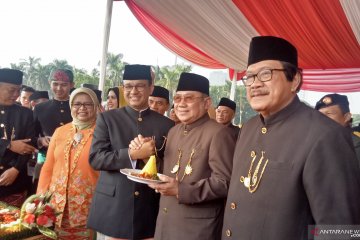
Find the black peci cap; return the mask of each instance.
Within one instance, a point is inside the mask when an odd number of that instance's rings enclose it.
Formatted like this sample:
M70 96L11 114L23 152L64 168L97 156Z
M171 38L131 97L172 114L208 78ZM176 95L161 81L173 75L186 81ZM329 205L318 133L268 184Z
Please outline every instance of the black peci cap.
M151 84L152 82L151 71L151 67L147 65L141 65L135 64L137 65L125 65L125 68L123 76L123 80L146 80L150 81Z
M298 59L297 50L291 43L284 39L272 36L260 36L252 38L250 45L248 61L248 66L255 63L266 60L277 60L287 62L292 64L298 68Z
M225 106L230 108L235 111L236 109L236 103L233 101L227 98L223 97L222 99L221 97L220 103L219 101L218 107L221 106Z
M48 91L35 91L29 98L30 101L37 100L43 98L49 99Z
M0 69L0 82L13 84L16 85L21 85L22 83L23 76L23 72L19 70L14 69L2 68L4 69Z
M166 88L159 86L154 86L154 89L151 95L150 96L163 98L167 100L168 103L169 101L169 92Z
M177 91L196 91L200 92L209 96L209 80L206 78L200 75L192 73L188 73L184 72L180 75L180 77L176 92Z

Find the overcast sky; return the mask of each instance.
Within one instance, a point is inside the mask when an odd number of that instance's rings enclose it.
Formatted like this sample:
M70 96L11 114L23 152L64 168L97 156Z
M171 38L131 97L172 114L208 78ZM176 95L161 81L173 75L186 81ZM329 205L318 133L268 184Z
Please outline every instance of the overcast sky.
M22 59L28 59L29 56L41 58L41 64L47 64L55 59L65 59L70 64L78 68L83 68L90 70L96 67L101 57L106 0L8 0L1 0L0 5L0 27L1 31L0 44L0 67L9 67L11 63L17 63ZM154 39L147 32L137 21L123 1L115 1L113 7L113 13L109 46L109 52L117 54L122 52L125 62L154 65L174 65L176 56L166 49ZM351 111L360 114L360 93L348 94ZM310 104L314 104L324 93L307 92L302 94ZM194 66L193 72L209 77L210 70ZM178 57L177 62L191 64Z

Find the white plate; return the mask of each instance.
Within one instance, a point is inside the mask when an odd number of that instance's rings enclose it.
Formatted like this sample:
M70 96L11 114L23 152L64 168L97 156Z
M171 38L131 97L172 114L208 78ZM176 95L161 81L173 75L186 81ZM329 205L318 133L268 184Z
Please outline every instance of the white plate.
M161 183L165 183L164 181L158 180L149 179L138 177L130 174L133 173L140 174L141 172L141 170L137 169L131 169L125 168L127 169L121 169L120 172L125 175L127 176L127 178L133 181L140 183L149 184L154 183L158 184ZM159 173L156 175L161 176L166 176Z

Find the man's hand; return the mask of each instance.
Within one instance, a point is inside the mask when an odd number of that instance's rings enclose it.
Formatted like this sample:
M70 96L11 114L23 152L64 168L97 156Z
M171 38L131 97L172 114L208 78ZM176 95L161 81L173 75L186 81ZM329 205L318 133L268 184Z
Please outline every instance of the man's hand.
M12 167L4 172L0 175L0 186L8 186L12 184L18 176L19 172L16 168Z
M178 182L175 178L167 177L169 176L160 175L159 178L161 180L165 182L166 183L156 184L149 184L148 186L151 188L155 189L156 192L158 192L163 195L168 196L178 196Z
M135 160L138 159L146 159L148 158L155 153L155 143L152 139L151 141L144 142L139 149L133 149L129 148L129 152L131 159Z
M38 152L38 150L32 146L26 143L31 141L31 139L23 139L21 140L17 140L11 141L10 148L11 151L22 155L31 154L37 152Z
M51 137L50 136L47 136L43 137L39 137L38 140L38 147L40 148L44 147L48 147L50 142Z
M132 140L129 145L129 148L132 149L139 150L142 146L144 143L154 140L150 137L143 137L143 136L139 134L139 135Z

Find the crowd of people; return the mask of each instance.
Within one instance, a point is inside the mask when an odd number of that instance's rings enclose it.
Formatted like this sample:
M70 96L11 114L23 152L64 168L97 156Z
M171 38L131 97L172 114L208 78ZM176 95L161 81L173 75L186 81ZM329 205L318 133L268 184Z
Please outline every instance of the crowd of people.
M107 105L104 110L101 104L101 92L91 85L85 84L74 90L74 74L68 69L56 69L50 74L49 81L53 98L49 100L48 91L37 91L22 84L23 72L11 69L0 69L0 200L19 207L27 196L34 193L52 192L51 202L58 213L56 227L65 230L77 229L83 231L84 239L141 239L178 240L259 239L308 239L311 225L360 225L360 134L351 130L351 115L347 97L339 94L326 95L318 101L314 109L301 102L297 96L302 84L302 72L298 65L297 49L285 39L269 36L253 38L250 45L247 69L242 81L246 88L248 103L258 114L240 128L232 123L236 110L236 102L223 96L215 110L215 117L211 118L212 102L209 92L209 79L194 73L182 73L171 104L168 89L154 85L154 73L149 65L126 65L123 76L123 85L110 88L107 92ZM143 169L148 159L155 155L161 183L144 184L129 180L120 169Z

